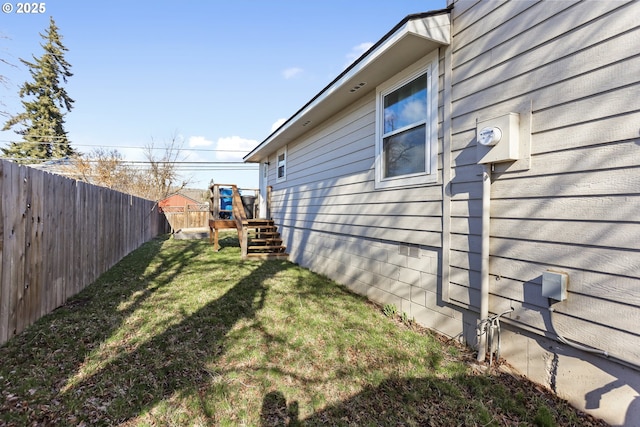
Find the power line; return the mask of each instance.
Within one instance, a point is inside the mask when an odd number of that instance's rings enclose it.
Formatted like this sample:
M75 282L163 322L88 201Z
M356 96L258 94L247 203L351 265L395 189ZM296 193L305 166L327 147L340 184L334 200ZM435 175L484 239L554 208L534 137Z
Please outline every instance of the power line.
M251 165L240 161L174 161L146 161L124 160L120 160L116 162L118 163L132 165L138 165L161 164L165 165L168 164L197 165L225 165L229 164L234 165ZM90 159L88 160L82 160L91 163L99 163L103 160Z
M23 135L23 137L27 138L53 139L66 139L66 136L56 135ZM23 142L32 143L45 143L49 144L54 142L49 142L27 141L19 141L5 140L1 140L4 142L14 142L19 143ZM61 144L65 144L67 143L63 143Z
M159 150L165 150L167 147L149 147L131 146L109 145L99 145L99 146L88 144L72 144L73 147L82 147L105 148L137 149L146 150L144 149ZM228 152L245 153L249 151L245 149L209 149L191 148L179 147L174 150L186 151L207 152ZM32 141L34 142L27 141L26 143L30 144L53 145L65 145L68 143L60 142L44 142ZM4 140L0 140L0 142L9 143L24 143L25 141Z
M220 167L230 166L231 167L244 167L248 169L255 169L259 165L246 163L239 161L155 161L144 161L122 160L116 160L112 162L122 165L135 166L147 166L155 164L160 165L175 165L182 166L205 167L211 166ZM52 165L60 165L65 166L72 165L75 163L66 158L54 159L45 159L17 158L13 157L11 158L3 158L4 160L15 161L27 161L40 162L40 164L50 163ZM113 161L109 159L104 160L94 159L82 159L81 162L88 163L100 163Z

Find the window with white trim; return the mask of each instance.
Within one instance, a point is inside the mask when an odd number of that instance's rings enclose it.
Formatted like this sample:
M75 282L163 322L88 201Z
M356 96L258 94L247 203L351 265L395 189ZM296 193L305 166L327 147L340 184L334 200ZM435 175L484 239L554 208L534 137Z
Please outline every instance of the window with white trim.
M437 95L438 65L437 51L380 85L377 89L376 120L376 146L375 187L380 189L433 183L437 182Z
M287 151L286 146L278 151L277 155L276 182L281 182L286 180L286 169Z

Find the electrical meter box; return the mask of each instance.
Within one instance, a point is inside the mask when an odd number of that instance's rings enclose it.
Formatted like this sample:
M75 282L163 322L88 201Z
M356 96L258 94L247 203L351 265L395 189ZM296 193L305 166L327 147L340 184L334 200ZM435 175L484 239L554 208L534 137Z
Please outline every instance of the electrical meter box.
M477 145L477 162L481 164L494 163L519 160L524 153L521 153L519 137L519 127L520 123L519 114L515 113L511 113L491 119L481 121L477 121L476 135Z
M542 276L542 295L549 298L559 301L564 301L567 297L567 287L569 278L568 273L551 271L545 271Z

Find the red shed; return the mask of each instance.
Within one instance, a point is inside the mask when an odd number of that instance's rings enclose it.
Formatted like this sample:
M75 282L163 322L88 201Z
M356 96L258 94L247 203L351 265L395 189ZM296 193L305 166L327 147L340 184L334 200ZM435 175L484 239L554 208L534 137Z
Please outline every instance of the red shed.
M180 207L184 208L185 206L192 205L202 205L203 203L194 199L189 197L182 194L174 194L164 199L159 201L158 204L161 212L163 212L165 207Z

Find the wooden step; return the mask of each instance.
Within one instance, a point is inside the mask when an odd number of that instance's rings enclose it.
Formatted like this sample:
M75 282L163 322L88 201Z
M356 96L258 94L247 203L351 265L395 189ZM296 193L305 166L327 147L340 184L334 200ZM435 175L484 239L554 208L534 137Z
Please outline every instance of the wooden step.
M248 255L247 253L247 258L255 259L270 260L288 260L289 258L289 254L287 253L249 253Z
M249 219L242 222L245 235L246 248L243 256L247 258L272 259L288 259L289 255L286 252L286 246L282 245L282 239L277 227L273 220L257 219Z
M244 229L251 232L273 232L277 231L277 227L275 226L265 226L255 227L245 226Z
M280 233L276 230L265 231L253 230L249 229L245 231L247 231L247 235L251 237L259 238L262 236L272 237L274 236L279 237Z
M265 251L279 253L284 251L287 247L280 245L262 245L260 246L248 246L248 253L257 252L267 252Z
M256 228L246 226L244 229L251 232L276 232L278 227L274 226L268 226L254 227Z
M277 232L272 232L268 233L259 233L255 234L249 233L248 236L249 240L262 239L280 239L281 235Z
M272 220L258 219L251 219L247 220L243 220L243 226L250 227L272 226L274 226L274 221Z
M265 245L269 243L271 243L277 245L281 245L282 241L282 239L276 238L267 238L261 239L263 238L259 239L249 239L249 242L250 246L253 245Z
M277 232L277 227L273 226L267 227L258 227L254 228L245 226L244 229L250 233L272 232Z

